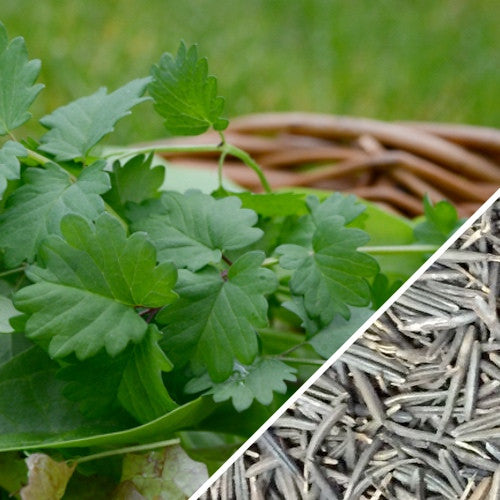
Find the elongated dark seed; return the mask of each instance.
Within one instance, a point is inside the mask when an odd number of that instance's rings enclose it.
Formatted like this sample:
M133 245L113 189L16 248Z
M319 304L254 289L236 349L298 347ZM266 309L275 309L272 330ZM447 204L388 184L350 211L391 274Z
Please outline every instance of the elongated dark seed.
M472 466L476 468L485 470L493 472L497 469L497 464L491 460L480 457L467 451L462 449L455 445L451 445L450 449L458 459L464 463Z
M361 454L353 470L348 484L346 487L344 494L344 498L347 500L350 498L356 484L361 476L363 471L374 455L380 448L382 445L382 441L377 437L375 437L372 442Z
M460 310L460 306L455 302L450 300L444 295L428 289L423 287L420 287L416 284L406 292L406 295L417 297L436 306L445 311L452 313Z
M291 473L301 475L295 463L291 461L287 454L283 450L269 431L266 431L261 437L261 441L264 447L281 462L283 466L287 468Z
M464 389L464 401L463 405L464 409L464 419L467 421L471 420L474 414L478 391L479 383L479 375L480 359L482 354L480 341L476 339L473 343L470 359L470 363L468 368L466 381Z
M402 374L407 374L408 370L405 366L396 359L390 359L385 357L366 348L359 345L353 344L349 350L349 354L355 355L386 367L392 370L394 370Z
M458 354L456 364L457 370L451 379L447 398L440 423L437 430L437 435L442 436L451 416L453 409L463 378L464 378L471 351L472 345L475 338L475 328L472 326L467 329L464 338L464 340Z
M476 441L485 441L497 439L500 439L500 427L496 427L490 429L461 434L458 439L463 442ZM497 422L499 424L500 417Z
M276 485L282 497L292 500L299 500L295 486L294 482L291 476L282 468L278 468L275 472L275 477Z
M395 370L386 367L377 363L367 360L358 358L353 355L346 352L343 356L345 362L352 366L354 366L360 370L371 374L376 375L380 373L388 380L395 383L402 383L406 380L400 373Z
M306 456L308 459L312 459L322 442L333 426L343 415L347 409L347 405L343 404L330 411L330 413L319 425L316 429L312 436L308 446Z
M482 430L491 428L498 424L500 418L497 412L490 412L480 417L477 417L469 421L457 426L452 430L450 432L451 435L458 438L463 434L471 432L475 430Z
M459 470L455 460L452 454L448 450L444 449L440 449L438 453L439 461L441 465L441 470L448 480L449 483L458 495L462 492L465 487L465 481L459 475Z
M491 483L489 496L489 500L498 500L500 497L500 464L499 464L494 474L493 475Z
M450 261L463 263L474 262L496 262L500 261L500 256L492 254L477 252L472 252L460 250L448 250L441 256L440 260L441 262Z
M350 366L350 370L354 379L357 388L369 411L371 412L374 419L378 424L382 424L386 417L382 403L376 394L367 377L360 371L356 368Z
M500 444L499 442L499 446L495 446L493 443L487 442L485 444L486 451L494 458L500 463Z

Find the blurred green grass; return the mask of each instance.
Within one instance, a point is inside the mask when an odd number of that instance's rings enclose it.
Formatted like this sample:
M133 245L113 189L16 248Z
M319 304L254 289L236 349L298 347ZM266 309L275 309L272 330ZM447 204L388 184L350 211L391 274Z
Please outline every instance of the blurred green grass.
M164 51L176 52L180 40L199 44L200 54L208 56L210 71L218 76L220 94L226 97L226 113L228 117L259 111L301 110L374 117L381 119L406 119L467 123L500 126L500 31L498 27L500 4L497 0L412 0L292 0L182 0L149 0L145 3L134 0L42 0L17 0L0 5L0 17L11 35L25 36L30 57L42 59L41 80L46 86L33 108L34 115L39 118L59 106L104 86L112 90L134 78L146 75ZM133 115L119 124L110 142L123 143L164 137L160 118L155 115L149 103L134 109ZM25 128L25 133L38 136L43 129L34 121Z

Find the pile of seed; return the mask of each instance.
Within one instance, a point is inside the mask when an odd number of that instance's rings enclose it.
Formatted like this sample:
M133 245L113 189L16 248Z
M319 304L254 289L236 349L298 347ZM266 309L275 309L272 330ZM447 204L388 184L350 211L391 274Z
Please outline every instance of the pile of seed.
M500 202L497 202L377 321L275 423L202 497L207 500L246 499L395 499L402 500L441 499L500 500L500 324L498 320L500 264Z

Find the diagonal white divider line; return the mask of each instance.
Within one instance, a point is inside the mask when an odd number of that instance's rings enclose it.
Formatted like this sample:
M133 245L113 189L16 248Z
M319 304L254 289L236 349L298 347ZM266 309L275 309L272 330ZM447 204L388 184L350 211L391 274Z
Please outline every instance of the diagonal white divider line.
M436 262L448 248L487 211L500 196L500 188L437 250L381 307L370 316L332 356L326 360L322 366L243 444L233 454L215 473L196 490L189 500L196 500L220 477L226 472L229 468L250 446L254 444L269 427L313 384L369 327L413 285L428 268Z

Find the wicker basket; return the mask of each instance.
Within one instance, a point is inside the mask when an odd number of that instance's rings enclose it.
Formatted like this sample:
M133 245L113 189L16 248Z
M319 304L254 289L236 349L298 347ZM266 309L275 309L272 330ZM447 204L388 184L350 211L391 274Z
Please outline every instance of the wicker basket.
M244 116L233 120L226 133L229 142L245 150L260 164L273 188L300 186L349 192L375 202L396 213L412 217L422 213L422 197L427 192L434 201L446 198L456 205L460 216L470 216L500 185L500 130L477 126L408 122L386 122L369 119L319 114L293 112L289 113L269 113ZM229 157L226 161L225 175L250 190L260 191L260 183L255 173L235 159ZM170 162L178 165L217 168L217 154L181 154L164 154ZM218 134L212 132L197 137L169 139L164 143L214 144L219 141Z

